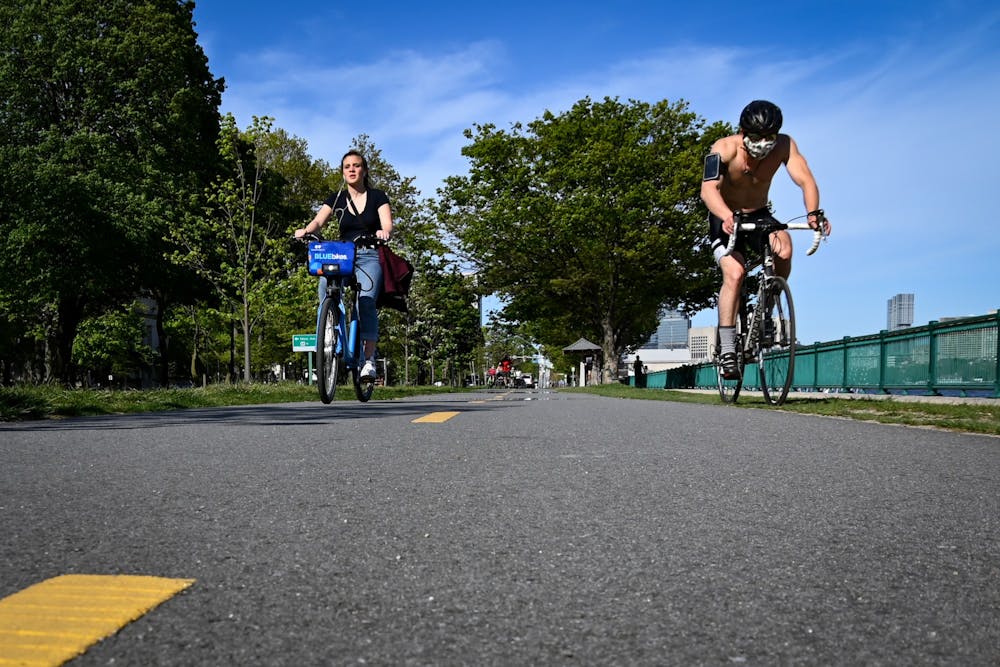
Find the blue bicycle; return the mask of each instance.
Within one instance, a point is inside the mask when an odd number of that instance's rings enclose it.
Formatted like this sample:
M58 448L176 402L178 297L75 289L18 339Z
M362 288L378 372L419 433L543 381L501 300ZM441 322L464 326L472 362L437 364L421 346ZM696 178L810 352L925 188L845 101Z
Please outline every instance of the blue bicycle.
M363 236L353 241L323 241L314 235L308 235L302 239L308 243L308 268L310 275L327 278L327 286L318 310L316 351L317 355L317 375L320 397L323 403L328 404L334 400L339 374L341 367L352 375L356 398L363 403L372 397L375 382L361 379L361 370L364 363L363 342L359 338L359 303L360 291L355 268L356 243L373 247L383 242L373 236Z

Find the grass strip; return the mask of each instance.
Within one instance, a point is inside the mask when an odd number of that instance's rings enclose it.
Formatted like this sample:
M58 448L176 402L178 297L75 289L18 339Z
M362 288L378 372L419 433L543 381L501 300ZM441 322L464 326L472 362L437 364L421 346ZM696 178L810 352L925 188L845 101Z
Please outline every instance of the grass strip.
M1000 436L1000 399L993 404L975 403L942 403L926 401L903 401L890 398L844 398L819 393L816 398L789 398L781 407L768 406L761 396L743 394L735 405L739 408L759 408L911 426L940 428L948 430ZM610 384L560 390L586 393L608 397L720 405L718 394L682 391L642 389L620 384Z
M0 387L0 421L16 421L78 416L89 416L168 411L196 408L278 403L319 401L317 388L313 386L285 383L272 384L240 383L211 385L204 388L187 388L136 390L68 389L53 385ZM373 399L396 399L410 396L455 392L455 387L393 387L376 387ZM339 386L336 396L337 401L355 400L353 386Z

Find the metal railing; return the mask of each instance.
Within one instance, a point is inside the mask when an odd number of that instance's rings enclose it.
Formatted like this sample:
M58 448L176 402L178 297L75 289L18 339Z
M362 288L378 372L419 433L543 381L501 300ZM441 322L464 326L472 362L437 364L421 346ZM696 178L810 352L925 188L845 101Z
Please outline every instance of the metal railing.
M827 390L867 393L955 394L1000 397L1000 311L987 315L932 322L922 326L797 347L792 391ZM701 363L650 373L646 377L647 388L716 388L717 368L711 363ZM759 389L759 377L756 364L748 364L745 370L744 388Z

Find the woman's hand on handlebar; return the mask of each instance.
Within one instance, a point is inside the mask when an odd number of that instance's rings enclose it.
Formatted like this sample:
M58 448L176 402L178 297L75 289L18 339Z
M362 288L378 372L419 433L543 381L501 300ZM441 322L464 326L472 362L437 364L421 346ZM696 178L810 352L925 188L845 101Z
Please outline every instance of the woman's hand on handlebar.
M302 243L309 243L323 240L321 235L317 232L307 232L303 229L298 229L293 233L292 240L301 242Z

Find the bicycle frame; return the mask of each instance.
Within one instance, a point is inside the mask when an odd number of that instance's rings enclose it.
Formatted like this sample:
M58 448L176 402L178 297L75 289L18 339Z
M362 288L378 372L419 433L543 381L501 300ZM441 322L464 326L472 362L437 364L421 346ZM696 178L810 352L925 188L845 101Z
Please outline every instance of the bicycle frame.
M335 355L344 361L346 369L350 371L359 368L360 351L362 347L358 338L359 324L357 302L358 297L356 284L353 278L340 277L328 280L326 292L324 299L331 299L335 300L339 315L337 321L338 334L334 349ZM352 288L353 304L349 319L346 306L346 292L348 288ZM317 335L322 324L319 320L319 315L322 311L323 302L321 300L317 315Z

